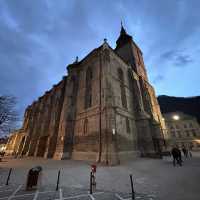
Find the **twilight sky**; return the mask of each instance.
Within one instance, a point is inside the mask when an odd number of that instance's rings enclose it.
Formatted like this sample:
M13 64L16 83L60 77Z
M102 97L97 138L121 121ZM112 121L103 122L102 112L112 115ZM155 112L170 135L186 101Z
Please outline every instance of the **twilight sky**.
M122 20L126 30L140 47L144 55L144 60L150 81L155 88L157 95L163 94L177 96L195 96L200 95L199 79L200 47L200 0L194 0L104 0L99 1L85 0L36 0L32 1L24 0L0 0L0 94L11 94L18 97L20 113L23 113L26 106L36 99L55 84L61 80L62 76L66 74L66 66L74 61L77 55L81 59L93 49L101 45L104 38L107 38L111 47L115 48L115 41L119 35L120 27L120 20Z

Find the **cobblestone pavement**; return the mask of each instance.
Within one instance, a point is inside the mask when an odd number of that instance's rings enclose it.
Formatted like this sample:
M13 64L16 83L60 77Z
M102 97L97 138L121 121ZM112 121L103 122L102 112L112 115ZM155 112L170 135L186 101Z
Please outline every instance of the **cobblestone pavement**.
M57 192L54 188L45 188L37 190L26 191L24 186L22 185L12 185L7 186L3 185L4 186L0 186L0 200L53 200L68 200L66 199L73 200L131 200L132 198L130 194L101 191L95 191L91 194L86 190L74 188L59 188ZM156 200L155 196L153 195L137 194L136 192L135 196L135 200Z
M200 153L194 151L193 158L185 159L182 167L179 166L173 167L171 158L169 157L162 159L164 160L157 159L137 158L131 161L123 162L118 166L109 167L98 165L96 175L97 189L96 193L91 196L88 194L89 188L90 166L92 162L65 160L61 160L61 161L48 159L36 158L8 159L4 159L0 164L0 187L0 199L35 199L60 199L60 193L63 199L98 199L122 199L130 199L130 181L129 174L133 175L134 188L137 194L135 199L164 200L200 200L200 189L199 185L200 175ZM26 184L27 176L29 169L38 165L42 167L41 181L39 189L39 192L34 191L26 193L22 188ZM57 177L59 169L61 170L60 183L61 193L55 191ZM13 168L10 178L9 183L10 184L14 185L14 189L5 186L7 175L8 177L9 168ZM15 191L19 185L23 185L13 196L11 196ZM17 196L19 195L26 195L24 196Z

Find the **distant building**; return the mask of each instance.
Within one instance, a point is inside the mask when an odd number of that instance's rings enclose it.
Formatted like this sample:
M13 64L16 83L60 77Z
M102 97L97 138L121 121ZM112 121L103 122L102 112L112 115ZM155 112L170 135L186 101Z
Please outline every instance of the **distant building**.
M177 145L180 147L184 146L188 148L190 148L194 150L200 150L200 127L195 117L185 114L181 112L170 112L172 113L163 114L164 120L167 128L168 136L168 143L171 148L173 145Z
M164 142L164 134L165 127L155 93L154 89L148 80L146 69L144 64L142 51L133 40L132 36L128 35L122 25L119 37L116 42L116 48L112 49L105 39L101 46L93 50L84 58L80 61L77 59L67 67L68 72L58 84L54 85L52 89L48 91L36 101L31 104L25 111L23 127L19 133L19 137L13 135L8 150L14 148L12 151L20 155L33 156L58 159L66 159L89 160L101 162L109 164L118 164L122 159L131 158L138 155L149 156L154 156L159 155L162 150ZM19 144L15 147L15 142Z
M20 129L19 130L13 131L10 135L6 145L5 152L8 155L16 155L20 150L20 149L24 148L21 146L23 145L22 140L24 136L24 131Z
M8 137L4 137L0 138L0 153L3 152L5 152L7 141L8 141Z

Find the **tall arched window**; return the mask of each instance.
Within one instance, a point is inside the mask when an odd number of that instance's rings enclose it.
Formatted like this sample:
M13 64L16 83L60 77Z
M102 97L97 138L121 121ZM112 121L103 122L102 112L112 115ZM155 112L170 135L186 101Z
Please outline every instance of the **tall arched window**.
M129 133L130 133L130 125L128 117L124 118L126 119L126 132Z
M123 72L121 68L118 68L118 77L120 81L120 85L121 99L122 105L124 108L128 108L127 107L126 92L124 84L124 76Z
M78 88L78 78L75 76L73 76L71 80L72 80L72 94L71 99L72 97L71 101L71 105L75 105L76 101L77 94Z
M88 129L88 120L87 117L84 121L83 134L86 135L87 135Z
M93 77L92 70L89 66L86 72L86 80L84 81L86 81L85 85L86 83L85 96L85 109L89 108L90 106L91 108L92 102L92 79Z

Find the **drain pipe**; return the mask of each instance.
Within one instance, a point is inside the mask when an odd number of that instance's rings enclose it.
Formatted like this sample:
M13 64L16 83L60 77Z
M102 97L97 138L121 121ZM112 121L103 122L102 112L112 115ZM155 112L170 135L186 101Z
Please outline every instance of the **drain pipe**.
M102 92L102 81L101 83L102 79L101 81L102 77L102 54L100 51L100 65L99 80L99 97L100 95L99 104L99 151L98 158L98 162L101 162L102 148L102 126L101 128L102 122L102 118L101 114L102 115L101 111L102 107L102 102L101 98Z

